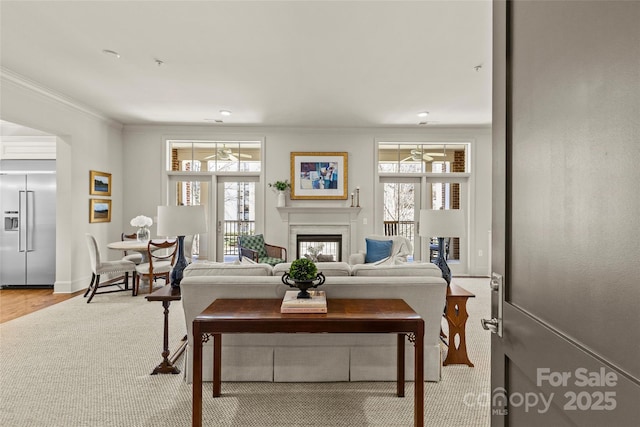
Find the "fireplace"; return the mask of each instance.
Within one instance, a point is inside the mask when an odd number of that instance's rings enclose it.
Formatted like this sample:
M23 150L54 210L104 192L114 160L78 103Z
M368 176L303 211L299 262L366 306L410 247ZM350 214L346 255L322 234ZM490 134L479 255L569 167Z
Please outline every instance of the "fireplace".
M304 257L305 250L299 250L298 236L314 236L310 239L303 237L308 241L315 243L314 247L323 244L322 254L333 254L335 261L346 262L356 239L357 217L361 208L330 206L311 206L301 207L283 207L277 208L288 231L288 242L287 247L290 259ZM336 246L335 250L328 247L333 245L334 240Z
M304 257L308 257L315 261L321 262L342 261L342 234L296 234L296 259Z

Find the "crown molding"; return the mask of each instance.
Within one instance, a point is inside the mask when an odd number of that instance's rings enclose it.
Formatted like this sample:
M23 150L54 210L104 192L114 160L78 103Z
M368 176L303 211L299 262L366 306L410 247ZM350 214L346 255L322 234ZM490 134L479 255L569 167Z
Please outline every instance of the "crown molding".
M0 66L0 78L4 83L9 82L15 85L39 94L47 98L71 108L75 110L105 122L112 126L122 129L124 125L104 115L100 112L90 107L85 105L70 97L46 87L39 83L28 78L5 67Z

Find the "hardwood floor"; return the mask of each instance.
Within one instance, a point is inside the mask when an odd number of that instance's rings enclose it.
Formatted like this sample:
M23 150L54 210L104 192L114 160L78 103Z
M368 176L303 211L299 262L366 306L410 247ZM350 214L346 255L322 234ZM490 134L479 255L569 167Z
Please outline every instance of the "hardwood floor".
M83 290L69 294L54 294L52 289L0 289L0 324L8 321L74 297L85 292Z

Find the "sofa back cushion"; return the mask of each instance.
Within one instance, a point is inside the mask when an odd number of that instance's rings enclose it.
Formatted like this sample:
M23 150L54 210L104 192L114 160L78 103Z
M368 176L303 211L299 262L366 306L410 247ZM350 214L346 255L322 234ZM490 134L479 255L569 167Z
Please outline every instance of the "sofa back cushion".
M200 261L189 265L184 271L184 277L205 276L273 276L273 267L268 264L262 263L242 263L238 262L230 263L223 263Z
M322 272L324 276L328 277L331 276L351 276L351 266L344 262L317 262L316 265L318 272ZM291 263L282 263L273 267L273 276L282 276L286 272L288 272L291 265Z
M442 273L438 266L431 263L425 263L417 262L405 263L403 262L390 265L391 264L382 264L378 265L370 264L361 264L353 265L351 269L353 276L365 276L369 277L380 276L385 276L389 277L398 276L415 276L442 277Z

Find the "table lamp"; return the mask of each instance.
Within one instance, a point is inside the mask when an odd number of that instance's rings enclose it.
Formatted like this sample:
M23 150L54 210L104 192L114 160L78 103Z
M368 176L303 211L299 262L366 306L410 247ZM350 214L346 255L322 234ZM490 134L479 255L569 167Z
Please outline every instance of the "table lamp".
M183 276L183 272L188 264L185 258L184 251L184 240L185 236L199 234L207 232L207 224L204 206L158 206L157 211L157 234L161 236L176 236L178 240L178 250L177 260L171 272L171 286L178 289Z
M424 209L420 211L419 234L422 237L438 237L438 256L433 262L442 270L442 276L448 284L450 284L452 275L445 258L444 237L460 237L465 235L465 225L464 212L458 209L444 210L438 210Z

